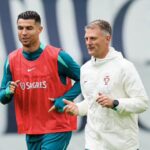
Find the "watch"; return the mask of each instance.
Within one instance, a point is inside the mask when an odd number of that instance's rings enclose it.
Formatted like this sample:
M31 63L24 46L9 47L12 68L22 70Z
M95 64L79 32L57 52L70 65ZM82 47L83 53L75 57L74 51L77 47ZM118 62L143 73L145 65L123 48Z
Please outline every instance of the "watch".
M119 101L115 99L113 102L113 108L112 106L113 109L119 105Z

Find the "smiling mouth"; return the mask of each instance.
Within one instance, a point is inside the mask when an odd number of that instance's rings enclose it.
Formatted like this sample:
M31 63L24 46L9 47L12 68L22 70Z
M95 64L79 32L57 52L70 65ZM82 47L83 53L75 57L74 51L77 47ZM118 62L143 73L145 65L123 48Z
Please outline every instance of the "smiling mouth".
M21 42L22 44L27 46L27 44L28 46L30 42L29 39L21 39Z
M95 48L93 47L88 47L88 50L93 50Z
M28 42L30 40L26 38L24 38L20 40L23 42Z
M22 40L28 40L30 38L22 38Z

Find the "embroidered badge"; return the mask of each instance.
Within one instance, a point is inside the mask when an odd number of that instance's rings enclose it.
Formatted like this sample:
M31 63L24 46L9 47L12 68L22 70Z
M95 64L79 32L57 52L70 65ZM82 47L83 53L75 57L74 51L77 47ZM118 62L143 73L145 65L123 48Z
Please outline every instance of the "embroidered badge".
M104 78L104 81L105 85L108 85L108 83L110 80L109 74L108 76L107 74Z

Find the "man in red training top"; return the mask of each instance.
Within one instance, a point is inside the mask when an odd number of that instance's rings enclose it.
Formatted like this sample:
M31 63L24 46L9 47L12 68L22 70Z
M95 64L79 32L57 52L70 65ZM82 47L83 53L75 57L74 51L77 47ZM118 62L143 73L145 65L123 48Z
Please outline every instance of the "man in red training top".
M26 134L26 139L28 150L66 150L69 143L71 137L72 131L76 129L76 117L68 115L67 113L63 112L63 108L65 105L63 101L64 98L72 100L76 98L80 93L80 69L78 64L64 51L59 48L54 47L50 45L43 45L40 41L39 36L42 31L41 21L40 17L38 13L34 11L27 11L18 15L17 21L18 33L19 39L22 44L22 48L20 48L10 53L5 63L3 79L1 84L0 95L0 99L1 103L5 104L11 101L12 97L14 97L17 124L19 133ZM54 104L56 110L48 111ZM71 79L75 80L73 87L71 84ZM53 101L49 101L50 97Z

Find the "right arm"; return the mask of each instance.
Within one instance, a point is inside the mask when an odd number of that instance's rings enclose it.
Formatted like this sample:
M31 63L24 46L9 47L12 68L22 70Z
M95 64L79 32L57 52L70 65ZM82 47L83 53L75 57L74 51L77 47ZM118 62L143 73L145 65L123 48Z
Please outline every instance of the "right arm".
M86 100L86 96L83 84L83 77L82 68L81 66L80 78L80 82L82 94L84 98L85 99L80 102L76 103L74 103L65 99L64 102L66 105L64 110L66 110L64 111L72 115L84 116L87 115L88 111L88 101Z
M10 84L12 80L12 76L10 70L9 62L8 57L5 62L4 67L3 76L0 89L0 101L2 104L6 104L10 102L12 100L13 94L10 90Z

